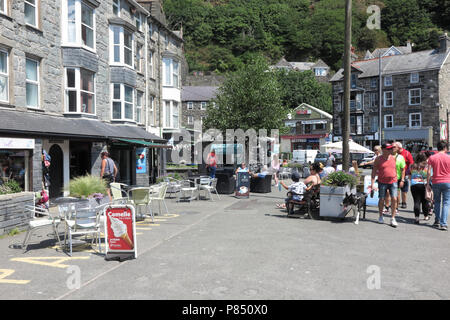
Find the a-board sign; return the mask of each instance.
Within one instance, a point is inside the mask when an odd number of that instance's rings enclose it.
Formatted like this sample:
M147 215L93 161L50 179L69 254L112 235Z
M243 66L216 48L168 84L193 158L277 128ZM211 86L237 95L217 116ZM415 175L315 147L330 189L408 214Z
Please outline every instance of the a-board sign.
M106 255L110 255L116 253L129 253L137 257L136 234L135 227L136 229L135 212L134 206L128 205L112 205L105 208L105 231Z
M369 175L364 177L364 192L368 194L367 198L366 199L366 205L369 206L373 206L378 207L379 196L378 193L378 188L377 177L375 178L374 187L377 190L373 192L372 197L371 195L371 190L369 190L369 186L371 185L371 176Z
M237 197L244 198L248 198L250 193L250 177L248 172L238 172L237 175L237 179L235 196Z

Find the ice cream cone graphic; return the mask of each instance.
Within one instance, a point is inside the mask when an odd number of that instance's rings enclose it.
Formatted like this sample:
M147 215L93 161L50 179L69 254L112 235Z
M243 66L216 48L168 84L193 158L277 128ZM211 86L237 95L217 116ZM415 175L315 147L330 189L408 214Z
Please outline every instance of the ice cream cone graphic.
M128 246L132 249L134 249L134 245L129 237L128 233L125 233L120 236L120 238L126 242Z

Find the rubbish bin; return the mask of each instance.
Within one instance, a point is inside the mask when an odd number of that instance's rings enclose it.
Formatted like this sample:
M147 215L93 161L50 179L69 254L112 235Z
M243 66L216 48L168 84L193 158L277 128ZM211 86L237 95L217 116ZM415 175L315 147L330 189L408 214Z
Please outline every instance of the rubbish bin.
M218 169L216 172L215 176L218 180L217 181L216 189L219 194L230 194L234 193L236 186L236 180L233 174L233 170L224 170Z

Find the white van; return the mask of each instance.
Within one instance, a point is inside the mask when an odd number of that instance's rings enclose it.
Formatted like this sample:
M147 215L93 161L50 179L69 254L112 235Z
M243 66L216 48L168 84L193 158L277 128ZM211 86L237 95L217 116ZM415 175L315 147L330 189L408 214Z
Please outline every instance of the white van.
M292 162L296 163L300 163L302 164L310 162L313 164L316 156L319 152L319 150L294 150L293 153L293 157Z

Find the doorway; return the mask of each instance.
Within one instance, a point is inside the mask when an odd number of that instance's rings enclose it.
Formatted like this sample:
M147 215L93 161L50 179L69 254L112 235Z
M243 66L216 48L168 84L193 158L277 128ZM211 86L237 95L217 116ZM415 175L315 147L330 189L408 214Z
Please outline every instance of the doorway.
M70 141L69 149L70 151L70 179L81 176L84 176L91 173L91 142Z
M51 163L49 169L50 181L49 194L50 198L54 198L62 196L63 192L63 152L60 146L56 144L53 144L49 151L49 154L51 158Z

